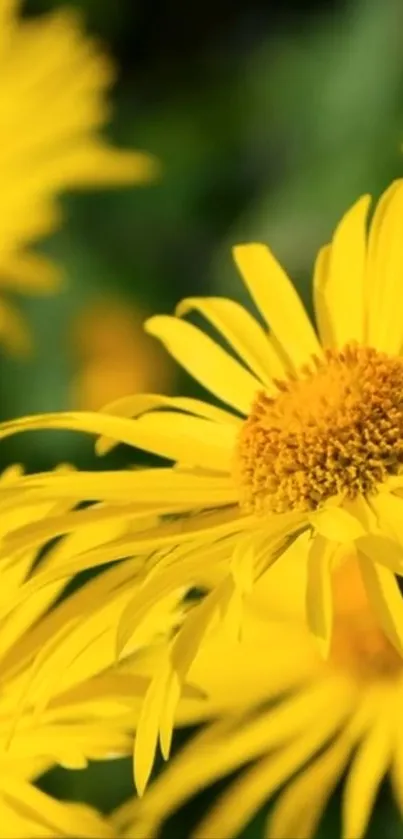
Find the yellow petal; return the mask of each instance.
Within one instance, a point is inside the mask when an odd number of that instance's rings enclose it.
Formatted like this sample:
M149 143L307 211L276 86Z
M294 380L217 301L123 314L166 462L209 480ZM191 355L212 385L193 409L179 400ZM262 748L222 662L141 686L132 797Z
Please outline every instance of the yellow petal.
M171 677L171 671L167 665L163 667L157 677L153 679L148 690L142 706L136 732L134 758L134 775L137 792L142 797L151 773L158 741L158 737L160 721L163 711L167 686Z
M371 534L358 539L356 545L357 547L367 559L367 563L378 564L383 566L396 574L403 575L403 547L388 537L376 534Z
M234 258L250 293L264 318L293 366L297 369L312 360L312 354L321 355L321 349L315 333L302 304L294 287L281 267L268 248L260 243L234 247Z
M37 295L53 293L60 290L62 286L62 277L60 269L42 255L29 253L12 253L2 261L2 271L1 286L14 292Z
M45 831L50 824L53 836L73 836L77 835L102 839L109 839L113 835L110 826L92 809L83 805L75 804L67 804L57 801L19 778L7 776L3 780L2 786L4 795L13 802L17 809L23 808L23 812L37 820Z
M400 289L400 280L403 270L403 250L401 246L401 228L400 224L403 210L403 180L398 180L389 187L380 200L372 221L369 241L368 264L368 327L367 340L369 344L377 349L393 354L400 353L403 341L403 327L396 301L399 297Z
M323 346L327 347L332 345L333 336L332 329L331 314L328 310L324 291L328 277L329 267L329 262L331 245L325 245L319 251L315 262L313 278L313 286L314 308L319 335Z
M342 348L346 343L355 340L363 344L365 325L364 288L366 257L366 223L371 197L366 195L359 199L343 217L336 230L330 248L321 258L322 262L317 270L316 287L316 301L322 311L318 321L330 325L331 335L327 335L329 346ZM350 302L346 308L346 298Z
M343 543L353 541L361 536L365 535L365 531L359 520L345 509L341 507L330 507L330 506L314 513L309 514L308 517L315 530L322 536L331 541L338 543Z
M138 434L138 444L140 448L144 448L153 453L179 462L188 466L198 466L215 471L231 472L235 446L237 441L238 428L233 424L223 425L202 418L176 412L162 411L154 413L147 414L133 421L133 434L135 438Z
M315 834L317 826L327 802L342 773L344 765L347 761L350 749L347 743L337 738L332 745L308 767L303 768L297 779L290 783L277 799L273 810L268 818L267 839L311 839Z
M403 654L403 607L401 594L394 574L388 569L379 564L369 560L361 554L359 561L363 580L371 603L378 619L387 637L401 655Z
M346 692L333 685L315 684L307 688L299 695L294 696L269 710L259 710L253 717L239 721L237 716L228 716L208 726L190 739L186 746L174 757L167 770L161 774L148 790L144 803L148 805L149 812L161 820L175 810L182 802L210 784L251 761L299 737L306 731L311 732L315 730L314 721L321 720L321 726L317 730L318 739L324 739L323 730L331 732L333 724L325 710L329 708L329 703L335 702L335 721L339 722L346 712ZM215 832L206 832L200 835L216 836ZM304 742L304 756L307 752L307 744ZM296 755L296 764L302 758ZM212 661L211 666L217 667Z
M343 834L343 839L360 839L365 834L375 801L378 790L391 762L394 732L393 718L396 726L398 722L392 709L385 708L385 715L379 717L359 748L350 767L344 791L342 812Z
M393 762L391 768L391 778L394 796L397 802L401 814L403 814L403 729L401 725L397 725L394 734Z
M81 472L70 475L51 473L39 473L22 477L18 484L18 490L25 490L31 494L26 499L31 505L38 500L63 498L77 500L129 501L141 505L145 515L150 506L152 512L160 503L171 505L173 510L212 507L229 505L237 500L238 492L231 479L222 476L165 468L127 471ZM10 490L4 489L4 495L9 494ZM0 483L0 498L3 489Z
M1 298L0 303L0 339L5 345L8 351L14 355L22 357L29 355L31 348L31 338L23 319L13 304Z
M340 707L332 709L331 715L324 710L300 737L294 738L281 749L260 761L256 766L242 774L219 799L217 803L193 834L194 839L201 839L207 836L214 836L214 839L226 839L230 836L236 836L274 792L322 746L324 742L336 732L346 714L349 703L347 699Z
M318 644L323 657L327 658L331 639L333 618L332 583L332 564L335 552L335 545L320 535L313 538L308 557L308 569L307 582L306 605L308 625Z
M240 418L225 410L200 400L186 397L172 397L155 394L134 394L117 400L105 406L103 412L110 414L127 417L136 417L155 409L164 408L170 408L202 417L224 425L230 424L240 427ZM118 442L101 436L96 445L97 454L105 454Z
M230 299L220 298L189 298L180 303L176 311L177 316L181 316L194 309L200 312L223 336L244 363L246 363L257 378L268 387L271 387L273 378L284 378L286 372L280 359L270 342L269 337L246 309Z
M147 321L145 327L147 332L160 339L168 351L188 373L208 390L225 403L232 406L242 414L248 414L253 400L261 387L261 383L239 363L203 332L192 325L177 318L166 316L155 316Z
M382 532L387 534L398 542L403 547L403 499L389 492L384 492L374 496L371 500L371 505L377 515L379 523L379 527Z
M235 426L221 426L203 419L179 414L167 414L164 420L160 414L147 415L135 421L122 417L115 417L100 413L80 412L82 413L67 413L38 415L3 423L0 427L0 438L16 433L33 429L56 429L80 431L107 436L132 446L143 449L170 459L182 461L191 465L202 463L207 468L211 467L219 468L221 464L227 464L235 440Z

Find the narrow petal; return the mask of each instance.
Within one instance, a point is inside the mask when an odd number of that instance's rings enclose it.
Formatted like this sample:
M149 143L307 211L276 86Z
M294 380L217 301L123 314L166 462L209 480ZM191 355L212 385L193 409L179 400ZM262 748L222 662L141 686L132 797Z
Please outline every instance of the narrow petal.
M150 787L144 800L144 806L162 820L187 799L203 788L249 762L288 742L294 743L297 736L301 739L304 731L315 731L314 721L321 720L321 724L317 731L318 740L323 740L323 728L331 732L333 724L324 710L335 706L337 723L346 712L346 694L337 684L309 686L303 693L281 703L270 711L260 711L250 719L241 720L237 717L227 717L211 724L193 737L173 759L166 772L162 773ZM303 754L307 754L306 742ZM203 835L216 835L208 832Z
M111 828L103 818L88 807L77 804L66 804L59 802L22 780L16 777L5 776L2 781L3 793L8 798L15 802L16 809L20 808L41 824L45 829L49 827L55 832L50 835L63 836L81 836L106 839L113 836Z
M321 349L313 328L295 289L280 265L266 246L259 244L250 244L234 248L234 258L250 293L263 317L271 329L294 368L298 369L312 360L312 355L321 355Z
M194 309L200 312L222 335L244 363L246 363L257 378L268 387L271 388L273 378L285 378L286 371L279 357L270 342L269 337L258 323L249 313L246 309L230 299L220 298L189 298L180 303L176 311L177 316L181 316Z
M324 291L327 282L329 270L329 264L331 245L325 245L319 251L315 262L313 278L313 288L314 308L319 336L323 347L328 347L332 345L333 336L332 329L331 314L328 309Z
M363 343L365 326L364 289L366 258L366 224L371 197L366 195L357 201L345 215L337 227L330 247L322 257L316 272L316 303L319 304L320 314L318 320L328 326L327 345L341 348L347 343L354 340ZM350 305L344 305L347 298Z
M200 466L207 470L231 473L235 446L237 441L238 429L234 424L225 425L216 423L206 419L176 412L162 411L147 414L133 421L133 432L139 434L139 447L156 454L179 462L183 465L192 466Z
M188 471L181 471L169 468L126 471L82 472L70 474L40 473L29 475L20 479L17 489L32 492L31 505L37 500L47 498L52 499L63 498L75 500L127 501L141 503L144 513L147 513L147 505L154 507L161 503L171 503L173 509L178 508L188 509L227 505L237 500L238 492L231 479L221 476ZM11 492L0 485L0 494Z
M203 550L217 539L234 534L245 526L242 519L234 519L231 514L214 520L213 514L196 520L186 519L182 522L158 526L148 531L141 532L135 537L119 539L101 548L82 553L72 558L66 557L66 562L38 572L26 583L23 590L7 604L7 610L11 611L21 600L31 596L34 592L58 580L69 577L85 569L94 568L109 562L116 562L127 557L148 555L158 548L175 548L186 542L191 542L194 537L199 541L198 550L199 554L195 567L199 569L199 576L194 569L194 577L201 583L207 576L205 556L203 561ZM186 570L181 577L179 567L177 566L178 581L176 588L180 587L186 579ZM230 555L232 546L228 546L223 542L220 548L226 556Z
M33 429L59 429L79 431L102 435L172 460L178 460L189 465L203 465L207 468L220 468L220 463L227 467L237 431L233 425L221 426L204 419L172 413L166 413L165 420L161 414L149 414L135 421L122 417L115 417L100 413L81 412L39 415L4 423L0 427L0 438L16 433Z
M62 277L60 269L42 255L24 252L25 253L13 253L2 258L2 288L6 288L15 293L38 295L53 293L60 290L62 286Z
M339 506L330 506L309 515L309 519L315 529L320 535L329 540L338 543L343 543L353 541L361 536L365 535L365 531L360 521L353 515L346 510Z
M374 564L378 564L382 566L396 574L403 575L403 547L395 541L385 535L371 534L359 538L356 543L356 546L367 559Z
M389 534L391 538L395 539L403 548L403 499L389 492L382 492L375 496L371 500L371 505L377 516L380 530Z
M171 671L167 668L163 668L157 677L153 679L142 705L136 733L134 757L134 778L138 794L142 796L147 785L151 773L158 741L159 727L166 697L167 685L171 677Z
M364 583L370 600L376 613L378 619L387 637L401 655L403 654L403 619L402 598L395 575L388 569L377 563L370 561L364 556L360 554L359 561Z
M338 738L308 767L304 767L296 780L290 783L277 799L274 809L268 818L268 824L266 834L267 839L311 839L314 835L328 800L341 775L348 758L350 750L349 744Z
M386 708L384 714L379 717L359 748L350 767L344 791L342 812L343 832L343 839L360 839L365 834L375 801L378 789L387 771L391 761L393 744L393 721L395 714L392 709Z
M170 660L165 675L158 674L155 681L160 687L155 690L164 691L164 696L158 708L158 716L150 699L150 713L153 717L153 722L146 714L140 718L147 721L149 745L153 750L150 756L153 762L156 747L155 730L151 736L151 727L156 725L159 735L164 757L168 760L176 712L184 683L193 662L204 637L209 629L219 608L226 605L232 593L233 587L231 579L226 578L222 585L207 595L200 605L194 607L174 640L170 654ZM148 780L152 764L145 761L145 756L140 754L141 770L136 769L136 785L138 777L142 785L139 790L141 795ZM146 749L142 738L140 744L141 749ZM135 753L135 768L137 765L137 757ZM150 687L150 697L154 696ZM136 737L135 749L138 749ZM144 769L145 765L148 774Z
M177 318L166 316L155 316L147 321L145 327L147 332L161 340L168 351L189 374L219 399L237 410L242 414L248 414L252 403L257 393L261 388L261 383L244 367L226 352L215 342L201 331L192 325Z
M393 760L391 768L391 779L393 788L394 796L397 802L401 814L403 817L403 728L401 725L397 725L394 733L393 756Z
M367 340L369 344L377 349L393 354L399 353L403 343L403 326L399 310L396 304L400 291L400 280L403 270L403 250L401 244L401 219L403 211L403 180L398 180L389 187L380 200L372 222L369 243L368 270L368 310L369 316Z
M331 639L333 618L332 579L332 564L335 553L335 545L320 535L313 538L308 557L308 568L306 602L307 619L309 628L318 644L323 657L327 658Z
M300 737L294 739L277 752L266 757L255 766L241 775L219 799L217 803L193 833L193 839L201 839L207 836L214 836L214 839L226 839L230 836L236 836L274 792L322 746L337 730L344 719L349 702L333 710L331 716L323 708L323 716L318 716L315 724L310 725Z
M144 582L141 586L136 588L120 618L117 636L117 650L120 655L125 650L129 640L133 638L152 609L161 601L175 592L184 594L193 587L202 587L210 577L209 566L212 566L217 578L215 581L216 585L227 575L227 562L232 550L235 539L230 536L228 539L219 540L208 546L208 562L206 555L206 549L204 545L179 547L169 555L170 562L166 566L161 559L156 564L152 571L148 573ZM221 569L218 575L216 569Z
M240 418L229 412L203 401L187 397L172 397L155 394L134 394L117 400L105 406L103 412L114 415L133 418L153 410L163 408L169 408L202 417L223 425L234 425L239 428L241 423ZM102 436L96 443L97 454L105 454L119 442Z
M0 339L11 354L24 358L31 352L32 346L31 337L23 318L13 304L2 298L0 301Z

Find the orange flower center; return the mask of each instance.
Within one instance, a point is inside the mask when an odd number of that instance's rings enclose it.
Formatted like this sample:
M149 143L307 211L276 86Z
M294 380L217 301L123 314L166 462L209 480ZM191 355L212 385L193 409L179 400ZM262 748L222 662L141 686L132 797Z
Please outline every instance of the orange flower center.
M324 360L314 358L311 366L304 367L298 378L274 382L279 393L273 397L264 392L258 394L249 416L242 427L236 454L235 475L242 488L242 507L256 513L314 510L329 497L340 494L351 499L360 494L371 494L388 476L400 473L403 463L403 359L390 356L371 348L348 344L342 351L326 350Z

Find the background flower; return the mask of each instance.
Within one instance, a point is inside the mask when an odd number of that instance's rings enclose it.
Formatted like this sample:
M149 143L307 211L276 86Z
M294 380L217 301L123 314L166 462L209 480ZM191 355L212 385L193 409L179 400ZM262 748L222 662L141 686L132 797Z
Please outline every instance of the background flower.
M99 132L109 115L105 94L115 75L111 63L92 41L84 35L79 18L71 11L64 9L36 20L26 21L18 18L19 2L0 1L0 121L1 139L0 172L1 183L0 284L4 291L40 294L56 291L61 283L58 268L43 256L30 251L33 244L60 225L60 208L56 200L61 190L124 184L147 180L155 174L156 164L144 153L118 151L100 137ZM0 311L0 334L12 350L23 351L28 347L28 337L18 314L7 299L2 297Z
M341 836L358 839L365 834L384 775L390 772L396 804L402 810L403 732L400 711L403 682L403 662L375 623L354 558L338 570L336 590L336 628L329 660L323 663L302 622L305 583L301 575L301 548L296 546L288 555L286 566L278 566L269 586L266 581L249 599L247 623L241 643L234 642L220 626L212 630L190 672L191 680L205 691L206 697L199 704L199 719L194 707L194 721L206 720L205 726L189 737L188 742L149 788L143 799L126 803L116 815L117 831L125 837L158 836L162 823L187 799L192 799L193 820L186 836L228 839L239 835L261 813L262 834L270 839L308 839L315 834L332 793L342 779ZM209 809L199 810L195 794L225 778L220 792L213 793ZM189 722L190 715L183 706L184 721Z
M71 408L84 410L98 410L108 403L130 394L160 390L168 391L173 377L173 367L166 355L145 332L143 328L144 315L116 297L105 295L103 299L95 300L78 313L76 321L72 324L71 345L71 353L75 360L76 372L72 381L71 394Z

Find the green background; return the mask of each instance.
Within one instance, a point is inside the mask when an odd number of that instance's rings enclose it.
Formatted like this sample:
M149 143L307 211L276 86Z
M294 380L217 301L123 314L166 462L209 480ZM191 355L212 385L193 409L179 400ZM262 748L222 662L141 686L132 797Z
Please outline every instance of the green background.
M21 303L35 332L36 352L26 363L4 356L0 369L1 418L32 412L70 408L69 395L76 364L70 338L77 313L104 293L118 294L127 304L146 312L171 312L180 297L208 293L229 295L246 303L241 283L231 262L230 245L254 239L268 242L292 275L309 309L311 270L317 248L328 239L340 215L362 192L380 193L392 178L403 175L403 27L403 7L400 1L362 0L355 2L281 2L208 0L191 4L177 0L81 0L73 4L81 9L88 31L98 36L115 58L120 74L113 92L114 118L107 132L121 146L146 149L160 157L163 177L154 185L63 197L66 225L42 247L64 267L68 289L57 298L26 300ZM133 462L133 454L123 448L99 464L93 454L91 441L60 433L19 436L1 446L2 465L20 460L30 469L48 469L63 459L87 467L102 468ZM60 769L45 780L45 787L61 797L90 801L108 810L132 791L129 760L71 773ZM400 821L386 788L380 795L370 836L403 837ZM164 835L185 839L192 823L214 794L209 790L175 817L164 830ZM338 800L333 801L318 836L339 836ZM22 8L28 16L63 5L55 0L28 0ZM170 387L196 393L195 386L179 374ZM257 817L244 834L249 839L261 836L262 816Z

